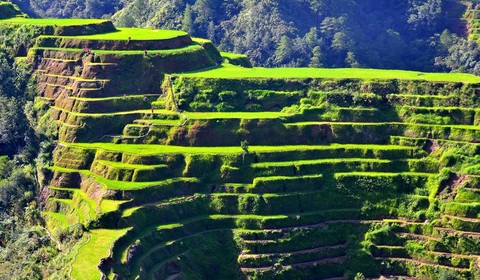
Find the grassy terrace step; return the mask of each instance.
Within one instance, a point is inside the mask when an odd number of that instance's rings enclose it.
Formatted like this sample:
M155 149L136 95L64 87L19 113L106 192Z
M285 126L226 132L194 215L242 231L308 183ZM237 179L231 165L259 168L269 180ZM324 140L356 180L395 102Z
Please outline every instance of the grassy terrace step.
M47 207L51 207L56 204L57 208L56 212L62 213L66 215L68 224L72 225L76 223L86 223L91 218L86 216L90 213L85 213L75 205L75 202L71 199L64 199L50 198L47 203Z
M351 122L299 122L295 123L289 123L285 124L287 128L304 129L308 127L329 126L333 131L333 138L335 142L343 142L350 143L354 142L375 143L383 143L393 136L427 137L433 139L443 139L459 141L480 142L480 126L476 125L447 125L427 124L388 122L369 123Z
M135 125L136 124L143 125L164 126L178 126L183 122L180 120L171 120L149 119L137 119L139 120L134 120Z
M436 127L457 129L474 130L480 130L480 126L476 125L465 125L443 124L430 124L395 122L346 122L324 121L319 121L315 122L311 121L309 122L302 122L286 123L287 126L296 126L317 125L328 124L332 125L343 126L370 126L389 125L393 125L419 127Z
M283 176L261 177L255 177L251 186L245 189L246 192L259 193L269 193L280 192L299 191L312 190L319 189L323 180L323 176L320 174L316 175L302 176Z
M158 40L163 40L172 39L180 37L187 35L187 33L182 31L172 30L149 29L145 28L117 28L117 30L113 32L104 33L100 34L87 35L71 36L43 36L39 38L46 37L76 38L80 39L101 40L110 40L135 41ZM76 21L73 18L72 21Z
M413 222L402 220L391 220L384 220L384 223L401 225L404 229L401 229L407 232L401 234L411 235L413 237L430 236L436 237L440 237L447 234L472 238L480 238L480 232L462 230L451 228L439 226L431 226L429 223ZM415 235L412 235L412 232L415 232Z
M468 218L480 218L480 202L463 203L457 202L446 202L442 207L443 213L450 215Z
M375 245L373 250L373 254L375 257L386 258L411 258L416 260L425 261L434 264L442 265L453 268L469 269L473 261L475 261L478 256L470 255L454 254L443 252L437 252L425 250L418 252L409 252L405 246L393 246ZM410 257L410 253L412 254Z
M90 113L110 113L133 110L146 110L151 108L151 101L155 99L155 95L148 97L139 95L127 96L107 98L79 98L75 97L57 98L55 102L55 107L60 107L73 112Z
M335 158L331 159L306 160L283 162L265 162L252 164L255 176L265 176L274 174L287 176L296 174L301 175L336 172L359 171L407 171L436 172L438 169L438 161L431 159L420 159L394 160L371 158Z
M375 248L380 250L374 252L374 255L378 257L407 257L408 253L404 245L400 246L381 245L375 244ZM480 257L480 256L471 254L459 254L447 252L431 251L432 250L425 249L421 254L427 254L431 257L435 258L435 256L454 257L466 259L475 259ZM468 267L463 268L469 268Z
M99 175L107 179L120 181L143 182L149 182L166 178L168 178L169 172L168 166L166 164L152 165L146 165L132 164L110 161L101 160L97 160L92 163L91 171L95 174Z
M182 31L170 30L160 30L141 28L119 28L115 31L106 33L89 35L69 36L57 36L47 35L39 36L37 40L37 45L44 47L51 47L56 46L64 48L70 48L75 47L83 48L87 47L93 49L113 49L134 50L153 49L173 49L183 47L192 44L192 41L188 34Z
M472 218L458 217L450 215L444 215L446 214L442 215L443 219L442 220L446 222L446 224L453 228L454 229L462 231L475 232L476 232L480 233L480 218Z
M192 44L179 47L180 48L165 49L149 48L147 56L144 53L145 46L141 46L138 50L115 50L115 48L110 48L103 50L98 50L92 47L93 54L89 55L87 59L93 59L97 63L117 63L118 65L110 68L112 75L108 75L106 71L107 77L118 80L121 73L130 73L130 79L132 74L130 69L126 66L133 63L139 67L143 67L147 65L153 66L152 71L148 73L155 80L159 79L161 74L188 71L192 71L207 68L216 65L204 48L196 44ZM51 58L73 59L78 60L84 57L85 54L81 48L32 47L29 51L28 56L28 60L35 61L35 59L44 57ZM118 83L110 84L111 87L115 87ZM147 78L144 73L143 79ZM146 81L147 84L153 81ZM95 68L104 68L102 66ZM142 68L144 72L147 69ZM90 68L96 66L88 66Z
M183 77L217 78L222 79L237 79L260 78L300 78L298 79L307 78L340 79L384 80L398 79L401 80L417 80L436 81L455 82L480 83L480 78L470 74L450 73L427 73L411 71L395 70L359 69L354 68L336 69L293 68L289 68L287 72L284 68L247 68L225 64L220 67L200 72L182 74Z
M415 147L410 146L388 145L337 144L332 144L328 145L296 145L274 146L250 146L249 151L258 155L259 161L285 161L292 160L291 156L296 153L306 152L300 155L309 158L308 156L317 152L321 154L331 151L342 153L346 151L358 152L364 156L369 155L373 155L376 157L381 157L385 154L406 153L401 155L406 158L405 154L414 156L418 154L423 154ZM132 144L94 143L62 143L65 147L70 147L93 150L100 150L140 155L171 154L199 154L232 155L240 155L244 152L240 146L234 147L201 147L179 146L164 145ZM276 158L271 156L280 155L285 154L285 158Z
M228 62L229 64L241 66L246 67L252 67L252 65L250 61L246 55L232 53L224 52L219 53L221 54L222 58Z
M72 57L70 60L76 59L80 59L82 54L84 54L83 48L71 48L49 47L32 47L29 52L29 56L34 54L38 54L47 52L50 54L54 54L55 52L66 53L71 53ZM147 55L149 57L153 57L157 55L168 55L194 51L203 50L199 45L194 44L179 48L171 49L149 49ZM102 55L116 55L120 56L133 55L139 55L144 56L144 49L138 50L129 50L121 49L117 50L107 49L96 49L92 50L95 54ZM105 65L106 62L108 65L112 65L116 62L101 61L100 63L96 63L96 65ZM56 58L58 57L45 57L49 59Z
M152 182L132 182L118 181L106 179L101 176L97 175L93 173L89 170L82 170L63 168L54 166L51 169L58 172L65 173L77 173L94 179L107 189L112 190L121 190L125 191L130 190L139 190L149 188L159 187L171 185L172 183L179 182L197 182L197 178L189 178L185 177L177 178L171 178L164 180Z
M186 112L184 113L189 119L193 120L212 119L267 119L287 117L292 116L292 113L274 112Z
M414 267L430 267L430 269L442 269L453 270L459 272L464 273L469 276L470 269L466 268L458 268L434 263L410 258L376 258L377 261L384 262L388 262L391 266L395 266L399 263L403 263L402 267L409 267L405 265L403 264L407 263L410 263L414 265Z
M72 264L71 278L79 280L84 279L101 279L101 274L96 265L91 264L98 264L101 259L108 257L112 243L120 237L123 236L128 229L94 229L89 232L89 241L81 247L77 255Z
M43 211L42 214L46 221L47 228L51 228L51 229L55 228L59 228L64 229L68 228L70 225L67 218L65 214L56 212Z
M147 114L152 115L151 110L147 109L142 110L122 111L118 112L98 113L86 113L69 111L63 108L62 108L55 106L51 106L53 109L67 113L72 115L79 116L93 117L104 116L126 115L143 114ZM174 115L177 113L167 110L155 110L153 115Z
M480 122L480 110L473 108L447 107L430 107L410 106L404 105L399 109L406 124L407 123L423 123L428 124L451 125L473 125L478 126Z
M61 197L61 198L65 197L66 192L66 198L70 199L73 203L73 206L84 213L86 218L90 220L94 220L99 212L98 206L96 202L86 194L83 190L74 188L64 188L52 186L49 186L49 189L59 194L57 197Z

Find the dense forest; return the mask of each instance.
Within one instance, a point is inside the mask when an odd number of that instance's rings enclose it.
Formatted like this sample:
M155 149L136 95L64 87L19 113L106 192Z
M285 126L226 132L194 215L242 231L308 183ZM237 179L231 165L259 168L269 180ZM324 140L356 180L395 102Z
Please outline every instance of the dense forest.
M464 39L466 26L460 20L466 8L460 1L446 0L334 0L262 0L258 1L236 0L67 0L58 1L37 0L13 0L31 16L46 17L111 17L117 25L159 28L180 29L187 31L195 36L210 39L223 50L246 54L257 66L349 67L411 69L425 71L463 71L479 74L478 58L479 48L477 43Z

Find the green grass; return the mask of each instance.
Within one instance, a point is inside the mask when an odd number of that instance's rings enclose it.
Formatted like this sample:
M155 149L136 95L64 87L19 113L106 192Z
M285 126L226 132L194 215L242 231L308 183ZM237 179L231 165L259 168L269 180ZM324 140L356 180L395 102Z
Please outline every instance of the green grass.
M87 221L87 217L83 211L77 207L72 199L63 199L53 198L52 200L57 202L58 203L63 204L67 207L68 211L66 214L67 222L71 225L75 224L77 222L83 223L83 222Z
M189 119L273 119L283 117L291 116L292 114L280 112L185 112L185 113Z
M135 164L131 164L120 162L108 161L102 160L98 160L98 162L102 163L102 164L120 169L127 169L131 170L134 169L149 170L153 170L158 167L166 167L168 166L164 164L154 165L145 165Z
M475 130L480 130L480 126L476 125L465 125L447 124L443 125L437 124L430 124L414 123L392 122L379 122L375 123L359 122L350 122L320 121L316 122L315 121L311 122L303 122L287 123L284 125L291 126L297 126L320 125L324 124L345 125L366 126L389 125L400 125L414 127L433 127L458 129Z
M242 54L233 53L225 52L220 52L221 56L228 59L234 59L245 58L246 56Z
M212 41L207 39L194 37L195 38L192 38L193 41L199 44L208 43L212 43L210 42Z
M102 213L106 213L113 212L118 210L120 205L128 201L124 200L118 200L102 199L101 203L100 204L101 211Z
M437 173L433 173L415 172L346 172L344 173L335 173L335 178L336 178L344 176L360 176L381 177L393 177L401 175L412 176L433 176L437 175Z
M46 217L49 217L56 221L60 224L60 226L64 228L68 228L70 225L67 220L67 216L61 213L51 212L45 211L41 213L43 214L42 215ZM47 223L48 225L48 220Z
M169 120L151 119L153 120L145 119L137 119L139 120L134 120L134 123L138 124L147 125L156 125L173 126L177 126L181 124L181 122L179 119L175 120Z
M179 178L172 178L161 181L143 182L132 182L111 180L95 174L88 170L81 170L71 169L54 166L50 168L52 170L67 173L72 173L77 172L85 176L90 177L94 179L107 189L114 190L137 190L155 186L159 186L171 184L175 182L182 181L194 180L195 179L185 177Z
M92 40L128 40L130 36L130 40L161 40L170 39L182 36L188 35L185 31L171 30L152 29L142 28L117 28L118 31L114 32L99 34L89 35L75 36L75 38L87 39Z
M396 70L363 69L351 68L339 68L333 69L319 68L246 68L227 64L223 64L222 66L214 69L183 74L180 76L189 77L214 78L236 79L253 78L273 78L277 79L288 78L314 78L337 79L385 80L391 79L410 80L421 80L434 81L455 82L480 83L480 77L469 74L457 73L428 73L412 71Z
M100 279L101 274L97 267L99 260L108 256L110 251L110 247L113 242L124 234L129 229L118 229L114 230L108 229L95 229L90 232L90 240L80 248L78 254L72 264L72 271L71 275L73 279L81 280L84 279Z
M25 24L29 25L50 26L74 26L79 25L96 24L108 21L109 20L95 19L68 19L46 18L31 18L16 17L7 19L0 20L0 24L5 23Z
M238 146L214 147L200 147L180 146L145 144L124 144L102 143L61 143L64 145L70 147L74 147L86 149L98 149L110 151L142 155L169 154L217 154L221 155L236 154L242 154L243 152L239 144ZM303 145L269 146L250 146L248 151L260 153L277 152L318 150L343 149L355 149L388 150L413 150L417 147L393 145L372 145L354 144L332 144L330 145Z
M75 189L73 198L77 201L78 207L82 207L82 202L85 203L88 208L88 213L90 221L91 220L95 220L96 216L97 203L91 198L82 190L80 189L81 190L76 190ZM81 209L79 210L83 210L85 209Z
M116 112L104 113L82 113L69 111L64 109L64 108L53 106L50 107L52 108L60 111L67 112L72 115L81 116L99 117L104 116L124 115L135 114L150 114L151 116L151 109L145 110L121 111ZM173 111L156 109L154 112L155 115L176 115L177 113Z
M355 162L362 163L388 163L392 162L391 160L371 158L335 158L331 159L327 159L305 160L294 161L276 162L265 162L252 164L252 167L279 167L304 165L317 164L334 164L350 162L355 163Z

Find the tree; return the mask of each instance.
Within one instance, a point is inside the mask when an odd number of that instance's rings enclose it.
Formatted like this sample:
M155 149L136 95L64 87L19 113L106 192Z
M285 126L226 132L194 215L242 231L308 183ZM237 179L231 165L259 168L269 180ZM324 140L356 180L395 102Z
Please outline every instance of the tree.
M321 41L321 37L320 39L319 36L318 31L316 27L311 27L313 28L310 28L309 32L305 34L305 41L308 47L312 49L316 46L318 46Z
M437 20L442 12L442 0L410 0L411 6L409 10L410 14L409 14L407 22L411 25L414 30L427 31L434 30L437 25Z
M313 49L312 54L312 56L310 60L309 67L320 68L318 67L323 67L322 60L322 52L320 47L318 46L317 46Z
M23 111L20 104L16 99L12 97L10 98L0 95L0 116L2 116L0 119L0 154L5 154L12 155L19 151L21 147L25 144L25 140L27 128L27 122L24 116L21 112Z
M347 65L353 68L359 68L360 66L360 64L358 62L354 53L350 51L350 52L347 53L347 58L346 56L345 62Z
M193 12L191 6L188 4L187 4L183 15L182 22L182 30L190 34L193 34L194 30L193 17Z
M291 56L292 52L292 39L287 36L282 36L282 37L278 46L275 52L274 57L275 57L274 61L276 65L280 65L288 61Z

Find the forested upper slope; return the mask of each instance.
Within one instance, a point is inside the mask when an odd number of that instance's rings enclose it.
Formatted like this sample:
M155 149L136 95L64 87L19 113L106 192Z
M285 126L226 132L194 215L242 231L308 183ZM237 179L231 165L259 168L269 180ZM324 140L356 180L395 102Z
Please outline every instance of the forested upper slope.
M68 0L56 1L13 0L32 15L44 17L112 17L117 26L137 26L185 30L194 36L210 39L223 50L246 54L257 65L270 66L357 67L408 69L426 71L457 70L478 73L480 68L476 66L478 47L476 43L461 38L467 34L466 23L461 20L465 12L474 5L474 1L440 0L271 0L248 1L244 0Z

